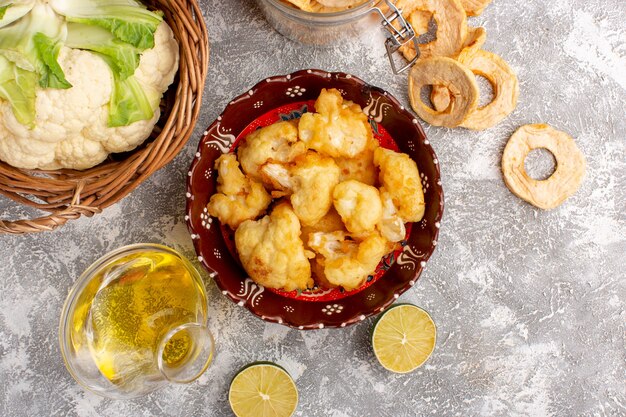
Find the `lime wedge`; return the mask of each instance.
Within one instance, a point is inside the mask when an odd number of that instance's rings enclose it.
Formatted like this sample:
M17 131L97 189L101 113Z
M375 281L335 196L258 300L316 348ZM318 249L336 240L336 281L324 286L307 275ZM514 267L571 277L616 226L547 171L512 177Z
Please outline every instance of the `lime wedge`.
M255 362L241 369L232 380L229 392L229 403L236 417L290 417L296 409L298 402L298 391L292 378L283 368L276 364L269 362Z
M399 304L392 307L382 314L375 324L372 335L372 344L375 355L382 366L390 371L398 373L408 373L421 366L430 356L435 346L436 340L436 326L427 312L416 306L408 304Z

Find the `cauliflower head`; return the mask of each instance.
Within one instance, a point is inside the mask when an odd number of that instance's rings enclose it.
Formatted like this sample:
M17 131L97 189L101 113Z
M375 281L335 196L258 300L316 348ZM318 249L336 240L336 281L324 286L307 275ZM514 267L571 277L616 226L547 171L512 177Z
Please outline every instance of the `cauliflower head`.
M291 193L290 200L294 211L304 225L313 225L320 221L326 214L332 205L332 194L335 187L339 182L340 170L332 158L310 151L305 154L297 157L290 166L275 164L267 164L261 169L263 176L271 182L274 186Z
M235 244L241 261L245 270L254 281L266 287L291 291L298 289L303 290L313 286L310 264L300 236L301 231L299 220L288 203L281 203L268 215L257 221L248 220L241 224L235 233Z
M374 154L374 162L380 171L380 181L383 189L391 198L397 210L397 213L404 222L415 222L419 221L423 218L425 211L425 201L419 172L416 163L408 155L383 148L377 148Z
M160 116L159 105L160 98L174 79L178 66L179 57L178 46L172 31L164 21L155 31L155 48L144 51L134 75L151 100L154 111L153 117L148 120L141 120L124 127L108 127L109 105L113 88L113 77L110 69L103 59L89 51L61 47L58 62L72 87L68 89L37 89L35 102L36 116L34 129L18 122L8 102L0 100L0 159L16 167L28 169L42 169L51 170L65 168L82 170L95 166L106 159L109 153L130 151L138 146L148 138Z
M323 89L315 104L316 113L306 113L302 115L298 127L300 139L306 143L308 147L324 154L334 157L345 157L352 158L364 151L373 136L367 117L358 105L350 101L345 101L338 90L334 89L327 90Z
M289 163L297 156L306 152L306 145L298 139L297 121L285 121L275 123L271 125L257 130L246 137L243 142L238 148L239 161L244 172L253 178L260 180L262 179L260 171L261 166L269 162L278 163Z
M358 236L372 233L375 229L377 224L381 221L383 212L379 191L377 188L354 180L349 180L338 184L334 189L333 194L333 203L335 208L340 215L348 231Z
M218 180L217 193L212 196L207 207L210 215L218 218L220 222L235 229L244 221L256 218L264 212L271 202L271 197L260 182L247 178L239 168L239 164L234 154L224 154L216 160L215 166L218 171Z
M309 236L309 246L322 257L314 269L321 284L329 287L340 286L349 291L360 287L366 280L368 276L374 273L380 261L392 248L387 240L375 232L359 242L350 240L344 232L335 232L331 233L317 232Z

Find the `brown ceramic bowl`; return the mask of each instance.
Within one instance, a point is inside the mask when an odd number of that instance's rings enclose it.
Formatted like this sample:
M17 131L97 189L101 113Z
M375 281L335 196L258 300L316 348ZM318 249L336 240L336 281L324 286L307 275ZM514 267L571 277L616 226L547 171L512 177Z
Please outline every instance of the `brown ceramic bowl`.
M416 118L393 97L383 90L369 85L356 77L343 73L330 73L319 70L303 70L289 75L272 77L262 81L247 92L231 101L223 112L204 133L188 174L187 205L186 219L199 260L215 280L222 293L240 306L245 307L264 320L287 325L299 329L317 329L327 327L344 327L381 312L405 291L415 284L436 246L443 209L443 195L437 158ZM211 196L216 190L216 172L213 164L221 154L234 151L240 139L256 129L278 121L300 117L305 111L313 111L314 102L322 88L337 88L344 97L359 104L370 119L373 131L382 146L406 153L417 162L425 192L426 212L423 221L408 225L406 238L401 249L389 255L382 260L377 270L360 289L352 291L314 289L310 291L288 293L263 287L253 282L242 267L233 244L233 233L208 215L206 206Z

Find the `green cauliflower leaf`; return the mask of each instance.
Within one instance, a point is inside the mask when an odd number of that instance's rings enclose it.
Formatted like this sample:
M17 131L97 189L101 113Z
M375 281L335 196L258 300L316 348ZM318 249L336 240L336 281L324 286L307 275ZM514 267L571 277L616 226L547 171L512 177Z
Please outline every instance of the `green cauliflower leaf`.
M24 70L0 55L0 97L10 103L14 115L19 122L24 125L30 127L34 127L35 115L35 103L38 74Z
M24 70L38 73L40 86L47 88L70 88L71 84L66 79L62 69L57 60L60 49L67 33L66 25L54 12L50 7L44 4L38 3L33 8L30 13L12 25L0 29L0 55L12 62L18 67Z
M98 26L107 30L120 40L130 44L141 50L149 49L154 46L154 33L163 19L161 13L149 11L142 4L132 0L51 0L50 4L56 12L66 17L68 22L82 23L88 25Z

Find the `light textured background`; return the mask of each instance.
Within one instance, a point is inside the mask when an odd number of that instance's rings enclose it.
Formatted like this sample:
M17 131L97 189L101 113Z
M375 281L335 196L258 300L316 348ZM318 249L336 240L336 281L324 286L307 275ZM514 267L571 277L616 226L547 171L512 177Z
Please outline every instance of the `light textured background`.
M264 77L310 67L347 71L386 89L407 103L406 76L391 76L381 45L356 43L327 50L312 49L290 42L271 29L250 0L202 0L211 39L211 61L202 114L194 136L176 160L147 181L129 197L96 218L79 220L54 233L33 236L0 238L0 416L228 416L227 387L237 368L254 360L272 360L286 367L296 380L300 393L299 416L382 416L555 415L626 415L625 369L626 141L626 2L619 0L495 0L482 16L469 22L486 27L488 37L485 48L503 56L519 74L521 91L518 109L498 127L478 133L429 127L425 128L441 162L447 206L439 246L418 284L399 299L422 306L430 312L439 328L435 353L424 367L409 375L391 375L378 365L369 346L370 320L347 329L301 332L262 322L224 298L210 282L210 326L217 337L218 351L212 368L191 386L175 386L138 401L114 402L86 393L74 382L64 368L57 343L58 318L65 297L74 280L95 258L122 245L139 242L160 242L194 256L183 218L185 175L201 133L231 99ZM572 134L588 159L588 171L580 191L557 210L543 212L519 200L506 189L499 170L501 151L516 126L543 121ZM0 200L1 218L14 218L23 212L9 201Z

